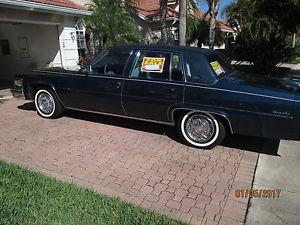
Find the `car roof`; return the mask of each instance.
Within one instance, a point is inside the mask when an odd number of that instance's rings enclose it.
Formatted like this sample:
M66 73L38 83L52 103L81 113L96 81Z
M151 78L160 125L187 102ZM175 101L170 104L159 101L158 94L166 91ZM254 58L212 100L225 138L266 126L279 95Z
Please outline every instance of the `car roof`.
M145 45L139 44L141 45L121 45L113 47L112 49L138 49L157 50L166 51L183 52L187 52L185 53L191 52L195 52L206 55L216 54L217 52L218 51L195 47L182 46L174 45L161 45L157 44Z

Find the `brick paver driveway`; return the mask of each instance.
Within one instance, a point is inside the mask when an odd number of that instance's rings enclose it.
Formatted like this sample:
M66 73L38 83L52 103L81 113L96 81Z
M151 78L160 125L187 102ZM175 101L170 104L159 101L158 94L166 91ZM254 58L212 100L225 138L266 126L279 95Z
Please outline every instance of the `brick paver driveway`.
M98 115L69 112L65 117L55 120L48 120L40 118L33 109L33 105L25 101L12 99L0 103L0 159L26 166L33 170L42 172L62 180L73 181L80 185L89 187L101 193L112 196L118 196L122 199L140 206L167 214L174 218L195 224L243 224L249 199L234 198L234 189L251 188L258 152L245 151L234 147L225 147L221 146L209 151L190 148L176 141L176 135L171 127Z

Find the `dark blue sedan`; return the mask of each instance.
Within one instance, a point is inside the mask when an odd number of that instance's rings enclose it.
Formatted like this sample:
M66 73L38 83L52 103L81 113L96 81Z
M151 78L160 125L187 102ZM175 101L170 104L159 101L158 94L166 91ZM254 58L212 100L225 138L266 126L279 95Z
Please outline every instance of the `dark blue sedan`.
M211 148L222 142L226 133L233 134L239 134L280 139L300 139L300 103L299 86L293 82L259 77L249 74L237 73L217 52L203 49L173 46L153 46L119 46L104 51L87 67L79 71L69 71L61 69L48 69L35 71L29 74L17 76L16 85L13 90L14 94L23 93L26 99L34 100L38 114L45 118L57 118L63 114L64 109L72 109L118 116L166 124L176 126L184 142L195 147L204 148Z

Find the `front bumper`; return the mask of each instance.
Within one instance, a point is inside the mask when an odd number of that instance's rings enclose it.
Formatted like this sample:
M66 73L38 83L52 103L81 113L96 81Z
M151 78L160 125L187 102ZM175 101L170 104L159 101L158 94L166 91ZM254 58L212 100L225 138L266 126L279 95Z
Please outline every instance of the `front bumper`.
M25 99L24 90L23 92L23 87L21 86L15 86L17 85L13 86L14 87L10 88L12 94L14 98L18 98Z

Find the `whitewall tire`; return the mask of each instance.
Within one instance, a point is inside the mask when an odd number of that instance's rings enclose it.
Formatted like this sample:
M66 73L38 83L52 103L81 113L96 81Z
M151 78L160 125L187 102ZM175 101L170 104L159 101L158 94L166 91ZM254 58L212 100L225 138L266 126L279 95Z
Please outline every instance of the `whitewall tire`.
M34 100L35 106L39 115L44 118L56 118L60 117L63 113L63 107L55 95L51 90L47 89L39 89L35 94L35 98Z
M194 147L206 149L210 149L221 143L223 141L226 132L223 123L217 120L212 114L203 112L191 111L181 116L178 121L177 124L180 135L184 142L189 145Z

